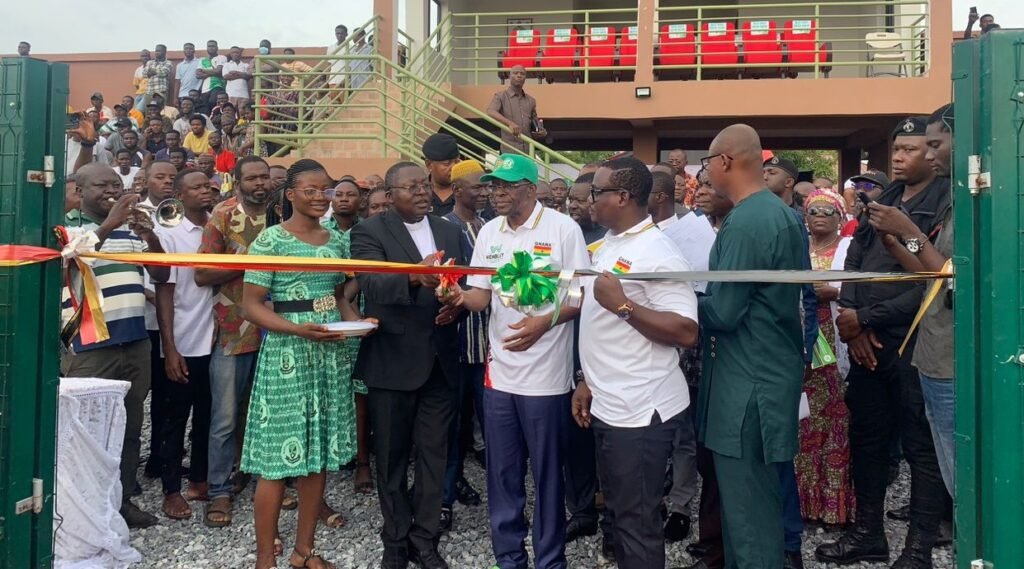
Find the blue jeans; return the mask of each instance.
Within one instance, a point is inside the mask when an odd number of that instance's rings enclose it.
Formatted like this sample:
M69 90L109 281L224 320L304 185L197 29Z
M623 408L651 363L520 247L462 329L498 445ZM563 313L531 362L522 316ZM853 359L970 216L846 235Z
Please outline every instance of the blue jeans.
M211 416L208 457L208 470L209 498L230 496L232 487L230 479L236 457L235 433L238 422L241 405L248 405L248 401L241 401L242 395L251 382L257 351L239 355L225 355L221 346L217 345L213 350L210 367Z
M955 385L952 378L933 378L919 372L921 388L925 406L925 412L930 426L941 476L946 487L951 496L954 494L955 472L955 448L954 437L955 423L954 419L955 403Z

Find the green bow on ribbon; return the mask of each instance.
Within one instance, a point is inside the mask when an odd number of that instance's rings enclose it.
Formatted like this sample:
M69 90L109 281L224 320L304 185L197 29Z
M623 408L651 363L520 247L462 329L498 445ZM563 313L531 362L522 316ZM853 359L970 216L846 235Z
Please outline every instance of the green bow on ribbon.
M535 258L525 251L514 251L512 261L498 268L496 274L491 277L492 286L499 295L501 302L506 306L514 306L525 311L529 308L539 308L549 303L558 303L558 279L541 275L533 271L554 271L547 261L541 258Z

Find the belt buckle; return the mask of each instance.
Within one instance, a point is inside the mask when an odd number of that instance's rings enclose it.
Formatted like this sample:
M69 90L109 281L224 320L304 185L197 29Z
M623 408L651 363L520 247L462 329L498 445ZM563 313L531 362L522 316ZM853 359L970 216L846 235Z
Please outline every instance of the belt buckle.
M313 300L313 311L317 313L327 312L336 308L337 307L336 298L332 295L327 295L320 297Z

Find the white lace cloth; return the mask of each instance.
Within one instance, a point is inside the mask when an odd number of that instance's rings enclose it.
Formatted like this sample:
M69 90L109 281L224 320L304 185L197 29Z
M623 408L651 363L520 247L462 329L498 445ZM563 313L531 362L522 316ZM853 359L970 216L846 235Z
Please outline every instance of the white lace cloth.
M119 464L125 430L126 414L123 399L130 386L128 382L91 378L60 378L55 513L55 569L123 569L143 558L130 544L127 525L119 513L122 491L119 475Z

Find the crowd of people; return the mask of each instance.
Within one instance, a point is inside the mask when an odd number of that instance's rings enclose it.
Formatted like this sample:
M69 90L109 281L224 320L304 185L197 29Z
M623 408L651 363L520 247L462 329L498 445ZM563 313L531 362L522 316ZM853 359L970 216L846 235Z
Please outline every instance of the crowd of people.
M255 478L256 569L272 568L284 554L292 567L331 568L314 547L316 525L344 526L344 505L325 501L326 472L351 466L355 491L379 496L384 568L447 568L437 540L454 525L456 502L474 508L484 501L462 473L466 457L475 456L485 468L491 544L498 569L523 569L531 563L524 543L532 527L534 567L565 568L567 542L602 532L601 553L624 569L665 567L665 543L686 540L697 525L691 569L803 567L801 544L805 523L842 531L841 537L816 549L818 561L840 564L890 560L882 503L901 454L911 467L911 503L887 515L909 520L909 534L893 569L930 569L932 547L950 539L953 479L952 300L946 287L914 329L923 283L673 282L629 279L629 273L768 270L940 271L952 252L950 200L951 106L900 121L892 133L892 177L871 169L837 187L828 177L801 183L799 167L782 156L765 157L757 131L741 124L720 131L693 176L681 148L651 167L630 156L585 165L574 179L542 180L534 161L512 151L489 165L461 158L456 138L432 134L422 146L423 164L399 161L382 175L356 179L304 158L286 167L269 165L252 142L251 72L235 47L226 59L212 40L201 60L186 43L184 61L172 67L163 45L142 54L135 92L108 109L100 92L68 128L67 225L70 235L94 232L101 252L232 254L502 267L520 252L559 269L596 271L569 284L581 301L530 308L510 303L487 275L443 284L438 274L249 271L95 262L109 339L85 344L75 330L81 274L65 284L61 306L71 337L61 362L64 376L108 377L130 382L121 469L122 515L131 529L152 526L159 519L134 505L140 467L163 488L162 514L171 520L192 520L194 502L206 502L200 517L208 527L231 526L236 496ZM491 115L510 127L509 147L546 134L516 69L508 90L495 95ZM180 201L184 219L172 228L161 225L151 210L171 197ZM299 509L293 550L287 551L277 525L281 510ZM140 466L145 398L150 397L151 430L148 460ZM337 329L338 322L359 323L373 333L358 338ZM533 520L526 520L527 469L533 478Z

